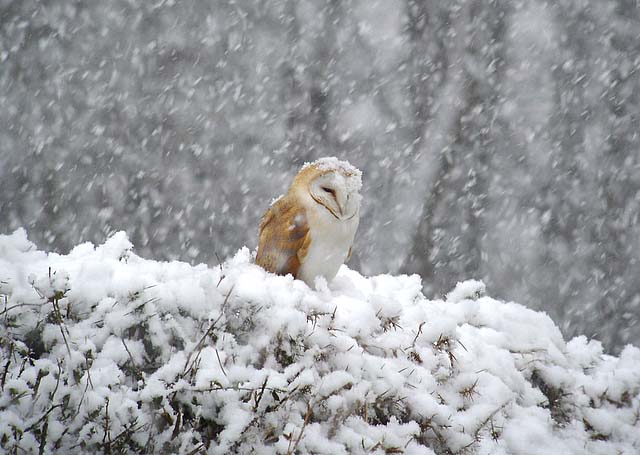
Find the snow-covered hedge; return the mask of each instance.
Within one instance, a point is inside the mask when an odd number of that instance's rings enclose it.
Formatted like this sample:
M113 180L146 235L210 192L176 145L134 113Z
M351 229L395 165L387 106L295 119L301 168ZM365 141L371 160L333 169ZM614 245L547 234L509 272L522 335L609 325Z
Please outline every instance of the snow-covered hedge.
M118 233L101 246L82 244L65 256L37 251L22 230L0 238L0 448L8 453L43 453L378 454L640 454L640 350L629 345L618 358L604 355L600 343L579 337L567 342L547 315L485 297L482 282L463 282L443 300L429 301L422 295L419 276L363 276L344 267L332 284L317 291L290 277L272 276L253 264L246 248L218 268L146 260L135 255L125 234Z

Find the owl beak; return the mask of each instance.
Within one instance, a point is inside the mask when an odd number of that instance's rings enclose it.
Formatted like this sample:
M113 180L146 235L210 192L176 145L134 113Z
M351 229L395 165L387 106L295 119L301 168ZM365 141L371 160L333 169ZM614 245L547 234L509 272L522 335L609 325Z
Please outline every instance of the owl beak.
M340 195L337 195L336 199L337 207L338 205L339 214L341 219L343 218L348 204L349 196L348 194L346 198L346 199Z

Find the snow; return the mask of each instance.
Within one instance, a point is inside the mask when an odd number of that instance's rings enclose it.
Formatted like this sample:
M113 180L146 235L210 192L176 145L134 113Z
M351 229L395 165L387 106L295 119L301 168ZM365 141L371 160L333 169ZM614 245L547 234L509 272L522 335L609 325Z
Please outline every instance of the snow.
M483 282L476 280L468 280L464 282L458 282L454 289L446 295L446 299L448 302L457 303L468 298L474 300L486 293L486 286Z
M419 276L364 276L343 266L335 280L316 291L294 278L271 275L252 263L251 252L245 247L218 267L141 259L124 233L117 233L100 246L82 244L66 255L40 252L21 230L0 237L0 331L2 353L0 407L0 447L5 451L85 453L120 451L135 453L315 453L338 454L378 453L433 454L458 453L499 454L637 454L640 449L640 349L629 344L618 357L603 354L602 344L583 336L567 341L546 314L488 297L482 281L460 282L445 300L426 300Z

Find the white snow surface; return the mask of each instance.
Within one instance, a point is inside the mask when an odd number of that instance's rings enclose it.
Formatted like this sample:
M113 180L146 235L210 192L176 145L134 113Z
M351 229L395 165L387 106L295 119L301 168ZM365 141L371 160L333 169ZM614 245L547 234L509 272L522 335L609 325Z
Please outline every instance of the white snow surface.
M252 255L246 247L218 267L148 260L135 255L125 233L115 234L102 245L81 244L66 256L38 251L22 230L0 237L0 449L6 452L31 453L386 454L640 454L640 349L628 345L618 357L604 355L600 343L581 336L567 342L547 315L485 296L482 282L461 282L445 301L425 299L419 276L364 276L344 266L333 282L316 292L290 276L273 276L252 263Z

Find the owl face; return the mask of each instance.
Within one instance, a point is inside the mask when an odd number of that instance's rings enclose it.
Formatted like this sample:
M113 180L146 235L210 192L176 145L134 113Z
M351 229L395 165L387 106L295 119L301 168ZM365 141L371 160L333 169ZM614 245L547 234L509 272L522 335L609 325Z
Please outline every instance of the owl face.
M312 197L317 203L323 206L336 218L341 221L348 220L352 218L358 214L361 196L358 191L358 187L349 181L354 177L335 171L331 171L320 175L313 179L310 183L309 189Z

